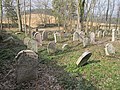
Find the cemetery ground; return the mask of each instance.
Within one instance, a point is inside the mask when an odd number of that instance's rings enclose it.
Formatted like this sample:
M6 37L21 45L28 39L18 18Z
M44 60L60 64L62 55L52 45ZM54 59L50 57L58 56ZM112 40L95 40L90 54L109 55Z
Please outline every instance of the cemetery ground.
M73 43L72 36L67 37L69 38L64 38L62 37L61 41L57 42L56 45L57 49L55 53L49 54L47 52L47 45L49 41L54 41L53 36L49 36L49 40L45 41L43 41L43 45L38 48L39 61L38 70L38 79L20 84L16 84L14 77L14 72L11 72L6 78L6 76L11 69L15 67L15 62L14 57L16 56L19 51L26 49L26 46L23 44L23 40L25 36L23 33L17 35L13 34L16 33L14 31L10 32L3 32L4 39L5 38L9 37L7 36L12 36L16 39L15 40L14 42L5 43L1 43L0 48L0 89L3 90L33 90L38 87L38 90L120 90L120 44L120 40L111 43L115 46L116 50L116 54L111 56L106 56L104 51L105 45L106 43L111 42L111 37L96 38L98 39L96 40L100 42L99 43L95 45L91 45L85 48L83 48L83 44L78 41L74 41ZM89 50L92 54L87 64L81 67L77 66L76 62L83 52ZM69 48L63 51L61 46L64 44L68 44Z

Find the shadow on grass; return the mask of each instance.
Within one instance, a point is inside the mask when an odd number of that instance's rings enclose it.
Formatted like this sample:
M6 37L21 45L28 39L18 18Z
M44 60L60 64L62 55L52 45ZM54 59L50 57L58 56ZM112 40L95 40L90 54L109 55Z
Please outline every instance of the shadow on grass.
M89 61L82 66L85 66L89 64L99 63L101 61L99 60L92 60L90 61Z

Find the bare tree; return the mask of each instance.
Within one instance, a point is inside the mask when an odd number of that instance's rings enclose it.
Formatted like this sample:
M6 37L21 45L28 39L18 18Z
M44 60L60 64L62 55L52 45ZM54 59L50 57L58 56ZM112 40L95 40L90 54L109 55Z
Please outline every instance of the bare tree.
M2 0L0 0L0 12L1 24L1 31L3 28L3 23L2 25L3 19L3 11Z
M19 31L23 32L21 31L23 31L22 28L22 24L20 12L20 5L19 0L15 0L17 1L17 13L18 21Z
M29 0L30 5L29 6L29 35L31 32L31 0Z

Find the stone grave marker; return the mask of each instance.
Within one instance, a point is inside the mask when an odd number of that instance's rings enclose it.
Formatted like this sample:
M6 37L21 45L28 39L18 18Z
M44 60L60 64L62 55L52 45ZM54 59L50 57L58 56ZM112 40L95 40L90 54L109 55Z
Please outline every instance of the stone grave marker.
M104 33L102 34L104 38L107 34L107 31L106 30L102 32Z
M47 31L43 31L42 34L42 40L47 40L48 38L48 32Z
M69 47L69 45L67 44L63 44L62 49L63 51L68 49Z
M85 33L82 31L80 31L79 34L80 38L78 39L82 42L85 37Z
M117 28L116 33L119 37L120 33L120 30L118 29Z
M34 34L34 35L36 42L37 40L38 46L42 46L42 38L41 33L37 32Z
M27 38L24 38L24 45L28 46L26 47L29 48L29 43L31 39L29 37L25 37Z
M108 55L115 54L115 47L110 43L109 43L105 45L105 54Z
M102 31L98 31L97 36L98 37L102 37Z
M88 46L90 43L90 39L87 37L86 36L83 40L83 46L84 48Z
M85 65L90 57L91 57L92 53L87 51L83 53L79 58L76 63L78 65L76 66L81 66Z
M61 34L59 32L55 32L54 34L54 38L55 42L56 43L61 40Z
M80 36L78 32L74 32L73 35L73 41L79 41L80 40Z
M3 40L4 43L7 43L5 42L10 43L15 43L15 39L11 36Z
M116 33L114 28L112 31L112 42L114 42L116 37Z
M34 51L30 50L23 50L19 52L15 58L17 61L17 63L15 71L16 73L15 72L16 75L17 83L21 83L25 81L33 80L37 79L37 70L38 60L38 56Z
M56 51L56 47L55 42L49 42L47 48L47 52L50 53L54 53Z
M32 50L37 53L38 51L38 44L36 40L33 39L29 42L31 42L31 50Z
M95 34L96 33L92 32L90 34L90 43L93 44L95 43Z

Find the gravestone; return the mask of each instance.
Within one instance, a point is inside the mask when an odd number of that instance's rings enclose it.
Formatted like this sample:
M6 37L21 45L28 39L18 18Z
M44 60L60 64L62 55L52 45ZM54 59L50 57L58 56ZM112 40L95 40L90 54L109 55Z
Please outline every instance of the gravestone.
M105 37L107 35L107 31L103 31L103 37Z
M65 32L64 35L65 38L68 38L69 34L70 33Z
M93 44L95 43L95 34L96 33L92 32L90 34L90 43Z
M55 42L49 42L47 48L47 52L50 53L54 53L56 51L56 47Z
M17 61L16 71L15 69L16 73L17 84L18 83L23 83L21 82L32 80L37 79L37 70L38 60L38 56L34 51L30 50L23 50L19 52L15 58Z
M32 50L37 53L38 51L38 44L36 40L33 39L29 42L31 42L31 50Z
M54 33L54 38L56 44L57 42L57 37L56 33Z
M78 65L76 66L81 66L85 65L90 57L91 57L92 53L87 51L83 53L79 58L76 63Z
M112 32L112 42L114 42L116 37L115 29L113 29Z
M61 34L59 32L55 32L54 34L54 38L55 42L56 43L61 40Z
M73 35L73 41L79 41L80 40L80 36L78 32L74 32Z
M48 38L48 32L47 31L43 31L42 34L42 40L47 40Z
M69 45L67 44L63 44L62 49L63 51L68 49L69 47Z
M120 33L120 30L118 29L117 28L116 33L119 37Z
M85 37L85 34L82 30L81 32L80 30L79 35L80 38L79 39L81 43Z
M90 43L90 39L87 37L86 36L83 40L83 46L84 48L88 46Z
M15 41L15 39L11 36L9 37L8 38L3 40L3 43L14 43Z
M105 45L105 54L108 55L115 54L115 47L110 43L109 43Z
M102 37L102 31L98 31L97 36L98 37Z
M29 48L29 43L31 39L29 37L25 37L27 38L24 38L24 45L28 46L26 47Z
M42 38L41 33L37 32L34 34L34 35L36 42L37 40L38 46L42 46Z

